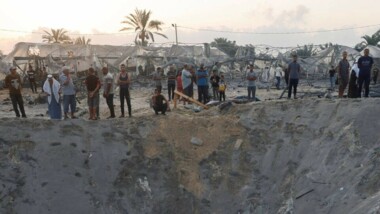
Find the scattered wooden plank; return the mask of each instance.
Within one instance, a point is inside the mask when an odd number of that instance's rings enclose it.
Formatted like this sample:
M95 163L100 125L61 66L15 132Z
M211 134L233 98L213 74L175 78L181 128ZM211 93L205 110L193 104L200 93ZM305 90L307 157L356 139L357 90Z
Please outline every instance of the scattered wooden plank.
M242 139L238 139L235 144L234 146L234 150L238 150L241 146L243 142L243 140Z
M299 195L298 193L298 197L297 195L295 199L298 199L314 191L314 189L310 189L306 191L301 191Z
M194 103L204 108L205 109L209 109L209 106L205 105L197 100L194 99L180 92L176 91L173 92L181 97L183 97L189 101ZM174 105L175 107L173 108L176 108L176 105L175 103ZM176 101L174 102L176 103Z

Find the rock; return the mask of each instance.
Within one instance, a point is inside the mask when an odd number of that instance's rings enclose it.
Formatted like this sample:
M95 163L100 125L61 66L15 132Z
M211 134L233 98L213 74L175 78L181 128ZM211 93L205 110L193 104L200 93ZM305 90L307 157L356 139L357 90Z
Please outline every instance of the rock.
M238 139L235 144L234 146L234 150L238 150L241 146L241 145L243 142L243 140L242 139Z
M332 97L331 92L329 91L323 96L327 99L331 99Z
M203 145L203 141L201 139L194 137L191 138L191 143L195 145L199 146Z
M226 102L221 104L220 103L219 108L221 110L227 110L232 106L232 102Z

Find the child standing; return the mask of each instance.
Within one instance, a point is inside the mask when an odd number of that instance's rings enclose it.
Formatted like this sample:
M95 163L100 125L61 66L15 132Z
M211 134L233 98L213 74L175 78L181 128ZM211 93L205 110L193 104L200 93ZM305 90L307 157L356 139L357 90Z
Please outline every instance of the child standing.
M222 101L222 97L223 97L223 101L225 101L225 96L226 84L224 79L224 75L221 75L220 77L219 86L218 91L219 89L219 101Z

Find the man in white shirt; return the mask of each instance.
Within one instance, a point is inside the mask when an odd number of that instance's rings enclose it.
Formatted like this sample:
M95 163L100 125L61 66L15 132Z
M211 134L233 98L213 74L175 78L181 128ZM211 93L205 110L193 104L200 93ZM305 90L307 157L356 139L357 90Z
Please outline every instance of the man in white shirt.
M280 85L282 74L282 68L278 65L275 70L275 77L277 82L276 83L276 88L279 89L280 89Z
M107 67L103 67L102 70L103 76L103 96L106 100L107 105L110 111L110 115L107 119L115 118L114 105L113 106L114 90L114 81L113 76L112 74L108 72L108 68Z

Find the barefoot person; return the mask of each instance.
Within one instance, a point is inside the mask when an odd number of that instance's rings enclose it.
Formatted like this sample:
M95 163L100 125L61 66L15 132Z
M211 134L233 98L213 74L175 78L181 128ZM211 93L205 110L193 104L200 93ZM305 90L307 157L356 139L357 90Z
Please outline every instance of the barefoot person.
M12 102L14 113L15 111L16 117L20 117L20 111L23 118L26 118L23 101L22 93L22 83L20 75L17 73L16 69L17 68L12 66L10 69L10 74L7 75L5 79L5 85L9 90L9 94Z
M106 119L115 118L114 105L113 106L114 90L114 80L112 74L108 72L108 68L104 67L103 66L102 72L104 76L103 81L103 96L106 100L107 105L110 111L110 116Z
M125 117L124 110L124 99L126 100L128 109L129 117L131 117L132 116L131 111L131 104L129 86L131 81L131 77L130 76L126 71L125 65L123 64L122 63L120 72L117 78L117 84L119 85L120 91L120 96L119 94L120 100L121 115L120 118L121 118Z
M58 81L54 79L52 75L48 75L46 81L44 82L43 89L44 93L48 96L48 109L49 115L51 119L56 119L61 120L62 118L62 113L60 99L60 89L61 85Z
M85 80L85 82L87 89L88 95L87 99L89 110L90 117L88 118L91 120L96 120L97 118L96 111L97 113L97 108L99 104L99 96L100 82L99 78L95 75L95 71L93 68L89 68L88 73L89 73Z

